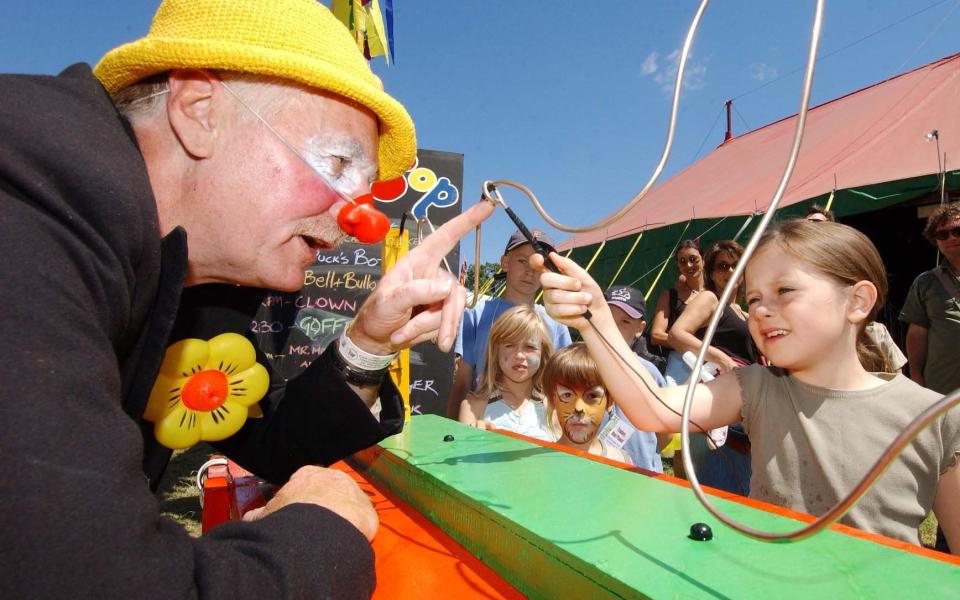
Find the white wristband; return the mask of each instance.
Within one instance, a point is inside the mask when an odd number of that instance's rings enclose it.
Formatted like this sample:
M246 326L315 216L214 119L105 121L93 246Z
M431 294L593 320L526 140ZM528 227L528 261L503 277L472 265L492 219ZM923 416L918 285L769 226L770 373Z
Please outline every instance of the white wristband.
M366 352L354 344L347 335L345 330L338 339L338 347L339 353L348 366L363 371L380 371L386 369L393 361L398 356L399 352L394 353L387 355L377 355Z

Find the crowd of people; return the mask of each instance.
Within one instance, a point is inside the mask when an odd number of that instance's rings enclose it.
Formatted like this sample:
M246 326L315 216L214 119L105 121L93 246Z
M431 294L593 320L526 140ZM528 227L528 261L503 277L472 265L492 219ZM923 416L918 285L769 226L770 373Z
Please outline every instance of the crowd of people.
M541 270L546 312L554 321L577 329L584 340L565 347L549 342L547 328L531 305L514 306L494 319L487 345L487 361L499 361L478 379L478 388L463 399L460 421L479 427L512 431L655 471L663 471L658 451L673 432L679 431L683 389L713 313L722 312L706 356L705 373L696 389L689 453L701 483L815 515L823 513L850 491L897 433L927 406L959 386L956 354L945 337L959 332L957 274L960 270L960 203L950 203L932 211L924 235L939 249L944 263L916 278L900 317L909 327L906 358L877 316L886 296L887 274L878 252L869 239L849 226L837 224L831 211L813 204L806 217L782 221L766 234L729 302L721 308L719 300L744 252L735 240L714 241L702 255L698 241L687 240L674 253L680 279L659 297L649 340L670 350L663 371L634 350L646 326L646 306L639 291L622 285L603 290L575 263L552 254L562 273L544 272L542 258L527 251L526 271ZM960 477L955 462L960 449L960 418L949 413L920 435L845 519L850 525L918 544L918 526L932 510L941 522L941 550L960 535ZM580 316L587 309L594 316L588 321Z
M465 312L456 349L463 351L449 400L451 409L463 423L482 428L505 430L599 454L659 473L664 470L659 450L672 436L637 431L608 396L584 348L578 345L576 353L569 352L571 337L567 327L553 320L534 300L540 289L538 275L529 263L535 249L518 230L510 237L500 264L507 277L501 298L483 299ZM611 310L617 313L617 328L626 343L633 344L642 334L646 326L644 300L639 291L627 286L616 286L607 291L607 297ZM637 357L659 382L666 383L657 368L641 356ZM534 237L549 250L553 250L552 239L535 229ZM473 377L474 365L482 365L479 375Z

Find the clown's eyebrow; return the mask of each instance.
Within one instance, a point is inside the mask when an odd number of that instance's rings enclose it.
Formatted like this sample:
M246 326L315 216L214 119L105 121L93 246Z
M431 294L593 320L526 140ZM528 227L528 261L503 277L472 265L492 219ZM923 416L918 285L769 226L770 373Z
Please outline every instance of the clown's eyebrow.
M321 159L333 156L338 158L350 160L350 168L361 174L366 172L372 183L376 173L376 165L367 155L363 147L357 139L347 135L325 134L317 134L305 140L305 149L308 158Z
M362 146L359 141L352 137L347 135L340 135L329 133L312 135L305 141L305 145L310 152L315 152L327 156L332 155L341 156L355 160L367 161L369 160Z
M324 174L319 172L316 165L316 155L312 161L302 153L283 135L246 102L229 86L223 80L218 81L223 89L248 111L287 148L303 162L324 178ZM322 154L320 158L335 156L357 162L356 167L361 169L369 164L373 171L367 177L367 183L371 184L375 180L376 172L376 164L369 159L357 140L344 135L341 142L349 146L354 144L357 148L349 148L347 154L341 155L326 153ZM353 204L353 201L331 185L332 189L348 202ZM313 139L320 136L314 136L305 142L310 145ZM335 137L329 134L325 137Z

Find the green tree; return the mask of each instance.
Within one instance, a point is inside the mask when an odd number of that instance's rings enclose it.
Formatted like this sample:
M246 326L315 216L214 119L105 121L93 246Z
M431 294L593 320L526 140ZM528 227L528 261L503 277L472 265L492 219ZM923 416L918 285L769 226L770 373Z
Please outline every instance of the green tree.
M482 285L494 276L500 269L499 263L493 262L487 262L480 265L480 284ZM467 267L465 282L465 286L472 289L475 265L472 264Z

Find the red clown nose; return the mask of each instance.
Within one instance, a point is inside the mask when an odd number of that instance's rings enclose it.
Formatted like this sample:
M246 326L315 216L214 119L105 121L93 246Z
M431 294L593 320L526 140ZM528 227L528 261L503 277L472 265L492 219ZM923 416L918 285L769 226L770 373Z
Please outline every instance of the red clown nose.
M348 204L341 208L338 214L337 221L340 228L347 234L355 238L362 243L372 244L382 241L390 229L390 222L386 215L375 208L373 195L368 193L354 199L353 204Z

